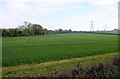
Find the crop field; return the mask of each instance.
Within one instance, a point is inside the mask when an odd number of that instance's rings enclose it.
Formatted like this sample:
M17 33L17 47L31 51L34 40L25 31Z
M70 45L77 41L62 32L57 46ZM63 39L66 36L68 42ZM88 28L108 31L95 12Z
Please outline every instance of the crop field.
M108 33L113 34L119 34L119 32L117 31L97 31L97 33L107 33L110 34Z
M65 71L70 71L74 66L75 68L75 65L79 63L85 68L89 68L93 65L98 65L100 63L111 62L114 58L114 57L118 56L118 53L109 53L111 54L107 53L109 54L104 54L92 56L83 57L79 58L74 58L66 60L62 60L56 61L46 62L38 64L33 64L21 65L17 66L3 67L2 70L2 76L4 77L8 76L7 77L15 76L13 77L21 77L19 76L26 77L33 76L35 77L41 74L47 74L47 76L55 75L56 71L64 70Z
M2 61L3 61L2 65L5 66L12 66L26 64L35 64L52 61L57 60L69 59L74 58L97 55L100 54L104 54L109 53L118 52L118 36L116 35L109 35L99 34L77 33L70 33L66 34L56 34L40 36L36 36L18 37L8 37L2 38Z

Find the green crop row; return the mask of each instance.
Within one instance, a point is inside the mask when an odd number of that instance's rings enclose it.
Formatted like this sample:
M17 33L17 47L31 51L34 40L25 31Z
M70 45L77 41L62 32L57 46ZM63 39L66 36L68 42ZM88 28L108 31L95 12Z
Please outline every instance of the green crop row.
M2 38L2 61L3 61L2 65L5 66L9 66L25 64L33 64L45 62L56 60L68 59L73 58L89 56L101 54L116 52L118 52L118 36L114 35L106 35L98 34L76 33L70 33L68 34L55 34L51 35L37 36L19 37L10 37Z

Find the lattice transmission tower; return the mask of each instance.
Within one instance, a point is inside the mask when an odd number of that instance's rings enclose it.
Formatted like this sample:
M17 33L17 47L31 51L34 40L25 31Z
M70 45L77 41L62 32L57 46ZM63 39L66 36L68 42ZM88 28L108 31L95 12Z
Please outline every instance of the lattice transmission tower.
M94 31L94 22L92 20L90 26L90 31Z

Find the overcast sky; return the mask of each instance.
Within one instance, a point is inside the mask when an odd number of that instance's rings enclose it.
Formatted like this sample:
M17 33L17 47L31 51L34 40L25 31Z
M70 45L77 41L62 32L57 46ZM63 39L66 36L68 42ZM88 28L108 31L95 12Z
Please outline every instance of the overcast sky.
M105 29L105 25L107 27L106 29L108 30L116 28L118 28L118 6L118 1L120 0L0 0L0 28L9 28L18 27L18 25L22 25L24 21L27 21L32 23L36 23L41 25L45 28L55 30L53 29L57 29L61 28L63 29L82 30L90 30L90 22L93 21L94 23L94 29L97 30L101 30Z

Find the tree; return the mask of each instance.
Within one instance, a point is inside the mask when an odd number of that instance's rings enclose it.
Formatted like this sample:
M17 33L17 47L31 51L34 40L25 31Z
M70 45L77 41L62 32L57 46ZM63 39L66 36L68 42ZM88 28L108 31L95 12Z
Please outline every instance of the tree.
M37 24L33 24L29 22L24 21L24 25L17 26L19 27L17 28L3 29L2 30L2 36L4 37L9 36L10 37L19 36L23 36L36 35L41 35L49 33L47 32L49 31L45 28L44 30L43 27L41 25Z
M73 30L69 29L69 33L73 32L71 31Z
M7 30L6 29L2 29L2 35L3 37L7 36Z
M60 33L64 32L63 31L61 28L57 31Z
M43 27L41 25L37 24L32 24L32 27L31 27L33 30L35 35L40 35L44 34L43 31Z
M44 29L43 30L44 34L48 34L48 30L46 28Z

